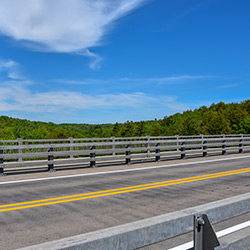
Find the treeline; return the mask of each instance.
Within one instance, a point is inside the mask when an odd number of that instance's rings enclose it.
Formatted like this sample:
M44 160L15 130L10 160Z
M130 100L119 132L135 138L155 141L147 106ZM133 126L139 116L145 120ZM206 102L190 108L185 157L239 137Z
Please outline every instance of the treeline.
M209 107L203 106L198 109L193 110L188 110L182 113L177 113L159 120L143 121L138 122L128 121L124 123L106 124L91 125L89 124L59 124L41 122L12 118L5 116L0 116L0 139L5 139L3 140L20 138L27 139L47 139L66 138L70 137L79 138L109 137L112 136L120 137L143 136L148 135L152 136L175 135L188 135L211 134L230 134L241 133L250 134L250 100L247 100L240 103L234 103L226 104L222 102L217 104L213 104Z

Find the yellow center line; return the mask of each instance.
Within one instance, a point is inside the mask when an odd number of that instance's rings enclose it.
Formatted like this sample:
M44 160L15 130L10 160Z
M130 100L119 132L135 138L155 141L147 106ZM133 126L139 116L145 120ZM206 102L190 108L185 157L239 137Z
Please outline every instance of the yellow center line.
M62 197L33 201L20 203L10 204L0 206L0 212L23 209L27 208L43 206L55 204L75 201L88 199L118 194L131 192L156 188L168 186L176 185L184 183L194 182L199 180L203 180L216 178L233 175L250 172L250 168L243 169L235 170L211 174L191 177L161 182L147 184L128 187L116 189L107 190L96 192L82 194ZM33 205L26 205L31 204Z
M11 204L5 205L1 205L0 208L4 207L17 206L26 204L39 203L45 202L49 201L60 200L71 198L86 196L92 195L94 194L98 194L122 190L131 189L142 187L150 186L154 186L159 184L170 183L178 181L186 180L190 179L192 180L193 179L210 176L220 175L228 173L232 173L242 171L246 171L250 170L250 168L244 168L242 169L232 170L228 171L215 173L211 174L190 177L178 179L166 181L153 183L146 184L133 186L121 188L106 190L80 194L67 196L52 198L26 202Z

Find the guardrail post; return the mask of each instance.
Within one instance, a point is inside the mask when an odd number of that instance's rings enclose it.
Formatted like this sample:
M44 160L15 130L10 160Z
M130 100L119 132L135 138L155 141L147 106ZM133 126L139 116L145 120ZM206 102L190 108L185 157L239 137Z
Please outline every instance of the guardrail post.
M74 157L73 154L72 154L74 149L73 146L70 146L70 153L69 157L72 158ZM72 144L73 144L73 138L71 137L69 137L69 143Z
M3 156L4 151L1 149L0 150L0 176L3 176L4 175L4 171L3 164L4 163Z
M116 139L115 136L111 136L112 143L115 143ZM113 144L112 147L113 150L115 150L115 144ZM116 156L116 152L112 152L113 157L115 154Z
M48 158L48 171L50 172L54 172L55 171L54 166L54 161L53 163L54 159L54 155L52 154L50 155L49 153ZM52 148L53 147L49 148L48 152L52 152L55 150Z
M203 151L203 157L206 157L207 155L207 141L205 141L207 140L203 141L203 149L202 147Z
M241 133L241 139L239 141L239 153L243 153L243 144L242 143L243 139L243 135Z
M96 153L94 152L92 153L90 153L90 167L94 167L92 168L96 167L96 158L95 160L96 156ZM91 150L95 150L96 148L96 146L93 146L89 149Z
M130 145L127 145L126 148L127 148L126 155L126 164L130 164L131 162L131 156Z
M225 145L226 141L227 140L223 140L222 143L222 155L225 155L226 153L226 143Z
M22 138L19 138L17 139L18 145L19 146L23 145L22 144ZM18 150L18 154L22 154L22 149L19 148ZM20 158L19 156L18 161L22 161L23 160L21 156Z
M176 139L176 148L178 152L179 149L179 135L175 135Z
M150 146L150 142L149 144L150 140L150 136L147 136L147 142L148 140L147 147L147 157L149 157L150 153L150 148L149 150Z
M180 148L181 152L181 159L185 159L186 158L185 151L185 142L182 142L181 145L181 150Z
M160 161L160 147L159 149L160 143L158 143L156 144L155 155L156 153L155 161Z
M215 248L215 247L220 245L220 244L217 237L212 225L211 224L206 214L201 214L203 215L194 216L194 228L193 232L194 244L194 250L210 250Z

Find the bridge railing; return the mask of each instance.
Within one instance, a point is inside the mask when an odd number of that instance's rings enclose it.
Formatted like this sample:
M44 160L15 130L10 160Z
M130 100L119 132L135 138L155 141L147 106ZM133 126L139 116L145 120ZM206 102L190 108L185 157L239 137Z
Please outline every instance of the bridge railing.
M179 158L183 159L188 155L196 155L207 156L211 154L225 154L233 152L242 153L250 149L250 135L240 134L242 135L210 135L188 136L134 137L120 138L122 137L98 138L75 138L47 140L21 140L23 139L0 141L0 174L4 174L4 169L11 168L25 167L44 166L48 167L48 171L54 171L56 166L67 166L77 164L86 164L91 167L100 166L106 162L124 163L129 164L133 161L138 160L153 160L157 161L164 160L171 158Z

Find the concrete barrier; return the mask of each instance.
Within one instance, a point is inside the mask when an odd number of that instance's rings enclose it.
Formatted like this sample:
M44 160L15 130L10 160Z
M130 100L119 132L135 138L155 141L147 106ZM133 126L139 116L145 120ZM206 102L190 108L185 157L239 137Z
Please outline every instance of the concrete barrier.
M248 228L238 231L234 233L221 238L220 241L220 246L217 247L213 250L243 250L250 249L250 229L248 226Z
M80 250L86 249L91 250L112 250L135 249L155 243L192 231L193 227L193 216L199 214L206 214L212 223L216 223L230 218L250 212L250 193L241 195L226 199L178 211L130 223L92 232L70 237L20 249L21 250L53 250L64 249L71 250L75 249ZM245 240L239 240L239 236L231 245L235 247L235 244L240 244ZM216 250L227 249L225 248L216 248ZM231 248L234 249L239 249L241 248Z

